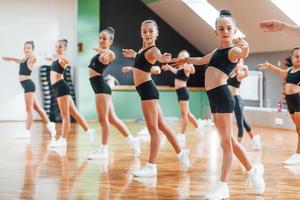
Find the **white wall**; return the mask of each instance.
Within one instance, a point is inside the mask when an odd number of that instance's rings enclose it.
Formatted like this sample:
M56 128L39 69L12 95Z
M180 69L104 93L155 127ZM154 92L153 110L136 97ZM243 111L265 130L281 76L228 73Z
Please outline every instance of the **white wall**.
M5 56L12 56L20 58L24 58L23 51L23 43L28 40L33 40L36 45L35 54L38 58L38 62L33 72L32 77L37 87L37 94L39 102L41 103L40 90L38 76L39 69L36 67L47 63L43 58L47 55L53 55L55 43L59 38L65 38L69 40L68 55L71 58L72 66L75 66L76 50L76 30L77 8L77 0L25 0L12 0L10 1L0 1L0 6L1 10L0 15L0 57ZM18 71L19 67L17 64L5 62L0 59L0 120L24 120L26 117L23 89L18 80Z

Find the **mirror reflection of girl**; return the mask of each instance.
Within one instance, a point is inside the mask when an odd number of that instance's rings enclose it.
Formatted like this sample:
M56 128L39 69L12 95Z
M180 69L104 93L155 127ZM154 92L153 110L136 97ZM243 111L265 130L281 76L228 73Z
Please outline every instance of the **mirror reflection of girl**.
M249 72L248 67L244 64L244 60L242 59L241 58L236 67L231 73L227 81L230 90L233 96L234 96L235 102L234 112L238 129L238 140L240 144L242 141L243 136L244 132L244 128L245 128L247 133L250 137L252 139L253 143L252 149L256 150L260 150L261 148L260 136L258 135L254 135L251 128L246 121L244 114L244 105L243 100L239 94L240 89L239 88L242 81L243 80L247 77Z
M167 64L162 66L162 70L167 71L171 71L175 76L174 85L176 90L178 101L180 107L181 119L181 131L177 135L178 140L184 143L185 143L186 138L186 134L188 126L188 122L191 122L193 126L197 129L197 132L202 133L200 130L200 127L195 116L192 114L189 108L189 92L187 88L187 82L190 76L195 73L195 69L193 65L191 64L185 64L176 68L174 68L170 65ZM178 58L182 58L189 57L189 54L185 49L178 54Z
M300 47L297 47L292 50L292 54L291 58L293 65L293 66L287 69L282 69L272 64L267 62L259 65L260 70L265 70L269 69L276 74L282 76L280 77L285 77L286 81L285 89L286 101L290 115L296 127L296 131L298 136L298 142L296 150L296 152L287 159L287 160L283 163L287 165L300 164Z
M141 36L143 40L143 47L137 52L131 49L123 49L123 56L130 58L134 58L135 62L133 67L129 66L123 67L122 71L125 73L128 72L132 72L133 76L134 84L141 98L141 103L142 109L148 130L151 138L150 145L150 153L148 163L140 169L133 172L134 176L157 176L157 171L156 164L160 146L160 138L159 131L161 130L166 136L175 150L186 172L190 167L189 154L189 150L183 150L180 146L178 142L174 131L168 126L164 120L162 112L158 102L159 96L159 92L151 77L151 73L156 73L153 71L161 71L153 66L157 61L164 63L170 59L171 55L167 53L163 54L160 51L155 45L156 40L158 36L158 27L156 22L152 20L145 20L141 26Z
M70 89L68 85L65 81L63 75L64 77L64 72L66 68L69 64L69 59L64 55L67 49L68 41L64 39L58 40L55 46L56 51L54 56L46 59L53 62L52 63L50 75L50 79L53 89L57 95L57 101L60 112L62 119L62 126L61 133L62 131L61 137L57 140L51 143L52 148L62 147L66 147L67 143L66 139L70 130L71 122L70 115L79 123L84 130L86 134L88 134L90 144L94 139L95 129L90 129L85 119L81 115L76 107L72 98L70 94Z
M232 120L234 107L235 103L234 98L229 89L227 83L228 76L236 66L239 59L246 58L249 53L249 47L247 42L241 38L233 39L233 37L237 31L236 22L228 10L222 10L215 23L216 29L215 33L219 41L219 48L205 56L201 57L175 58L170 61L175 63L175 65L181 65L185 63L188 63L196 65L203 65L208 64L205 74L205 85L214 121L220 137L220 142L223 152L222 170L220 180L205 198L206 199L226 199L230 197L229 189L227 183L233 158L233 154L238 158L248 172L248 176L250 181L254 187L257 194L262 194L265 189L265 183L263 178L264 168L262 164L252 165L244 149L232 134Z
M95 93L95 98L96 108L98 115L100 124L102 128L102 137L100 149L96 151L89 155L89 159L108 159L108 142L110 130L110 124L112 124L125 138L127 142L131 147L134 151L136 157L140 155L140 143L139 138L134 138L131 134L128 128L123 121L120 120L115 113L111 95L112 92L110 86L105 82L103 74L105 70L111 62L115 60L116 57L114 52L110 48L113 42L114 38L114 30L112 27L102 30L99 35L98 41L99 45L99 49L95 49L98 53L91 60L89 67L89 71L90 83Z
M35 85L31 78L31 73L35 66L36 62L36 58L33 53L35 45L33 41L27 41L24 45L24 58L20 59L12 57L3 57L2 59L5 61L12 61L20 65L19 70L19 79L22 86L24 90L24 95L26 107L27 116L26 123L26 132L15 137L19 139L26 138L31 138L31 130L33 122L33 111L35 110L39 115L51 134L52 138L54 138L56 134L55 123L51 122L43 109L37 101L35 94Z

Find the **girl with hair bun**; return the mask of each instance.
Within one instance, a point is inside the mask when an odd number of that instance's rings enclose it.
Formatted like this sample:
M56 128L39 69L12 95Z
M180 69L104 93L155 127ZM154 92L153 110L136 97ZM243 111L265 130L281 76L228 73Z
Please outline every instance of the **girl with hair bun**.
M225 199L230 197L229 189L227 183L228 178L231 165L232 164L233 154L239 159L248 172L248 175L250 182L254 187L257 194L262 194L265 189L265 183L263 178L264 168L262 164L255 165L253 166L240 143L236 140L232 133L232 120L235 103L234 98L229 89L227 83L228 76L236 66L239 60L248 57L249 51L248 43L242 38L233 39L233 37L237 31L236 22L228 10L222 10L215 23L216 29L215 33L219 41L219 48L203 57L196 57L178 58L171 60L177 65L182 65L186 63L197 65L203 65L208 64L208 67L205 73L205 85L213 117L220 137L220 141L223 152L223 157L221 177L220 180L206 197L206 199Z
M172 56L168 53L162 54L158 48L154 45L158 36L158 27L156 22L152 20L145 20L141 25L141 34L143 41L143 47L137 52L131 49L123 49L123 56L135 59L134 66L127 66L122 68L123 73L132 72L135 87L140 96L142 109L148 130L151 138L150 145L150 153L148 163L140 169L133 172L134 176L157 176L157 169L156 164L160 146L160 139L159 130L161 130L166 136L175 150L179 159L183 165L184 171L188 171L190 167L189 154L189 150L183 150L180 146L178 142L174 131L168 126L164 120L162 112L158 102L159 96L159 91L151 78L151 74L156 72L158 67L153 67L156 62L166 63Z
M98 114L99 122L102 128L101 130L102 134L101 147L96 151L91 153L88 158L91 159L108 159L108 142L110 130L110 123L124 136L126 140L133 150L136 157L140 155L140 143L139 138L134 138L131 134L128 128L123 121L120 120L115 113L111 95L112 92L110 86L105 82L104 77L104 72L111 62L115 60L116 57L114 52L109 49L112 44L114 39L114 29L110 27L101 31L98 38L99 49L95 49L99 52L91 59L89 66L89 74L91 87L92 87L95 94L95 98L96 108Z

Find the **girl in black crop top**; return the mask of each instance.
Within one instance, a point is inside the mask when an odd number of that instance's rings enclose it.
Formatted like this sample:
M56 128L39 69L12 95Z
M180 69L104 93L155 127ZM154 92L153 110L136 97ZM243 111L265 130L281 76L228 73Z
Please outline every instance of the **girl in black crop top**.
M100 126L101 124L101 144L100 148L96 151L91 153L88 158L91 159L108 159L108 142L110 131L110 124L114 126L125 138L128 143L133 150L136 157L140 155L140 143L139 138L133 137L125 123L119 119L114 110L113 102L111 96L111 89L109 85L104 81L103 75L104 71L113 60L115 60L115 56L114 52L110 50L110 46L112 45L114 37L114 29L110 27L101 31L98 38L99 48L94 50L97 50L97 54L91 59L89 66L89 72L90 82L93 89L95 93L95 100Z
M235 66L239 59L248 57L249 51L249 47L247 42L241 38L233 39L233 38L237 31L236 20L233 18L228 10L222 10L219 17L216 20L215 26L216 30L215 32L219 43L218 49L202 57L197 57L179 58L171 60L176 65L181 65L185 63L188 63L196 65L204 65L208 64L205 74L205 86L209 99L212 114L218 131L220 136L220 143L223 150L223 154L222 171L220 181L210 193L204 198L209 199L225 199L230 197L227 181L233 157L233 150L234 148L234 153L249 173L249 178L253 180L256 193L261 194L264 192L265 186L263 175L263 165L261 164L254 166L252 164L248 158L243 148L236 139L232 136L232 121L234 106L234 99L228 88L227 83L228 76ZM255 175L256 171L258 174Z
M300 164L300 47L295 47L292 51L291 59L293 64L290 68L286 69L282 69L271 64L267 62L262 64L258 65L261 70L264 70L269 69L273 72L282 77L285 78L285 91L286 101L290 115L296 127L296 131L298 135L298 143L296 152L285 161L283 163L287 165Z
M243 100L239 94L240 87L242 80L243 80L248 77L249 69L248 71L248 66L244 65L244 60L242 59L241 58L236 67L229 76L228 80L228 84L229 88L235 99L235 105L234 112L236 120L236 123L238 127L238 135L237 139L241 144L242 140L245 127L245 129L248 135L249 135L253 142L252 149L255 150L260 150L261 148L260 136L258 135L254 135L251 128L248 124L245 118L244 111L244 104Z
M178 140L185 144L187 130L188 126L188 122L191 122L193 126L197 129L198 134L204 133L201 130L196 118L192 113L189 108L189 96L187 86L187 82L190 76L195 73L195 69L193 65L191 64L185 64L181 66L178 67L180 68L174 68L167 64L162 66L162 70L165 71L170 71L175 75L174 84L178 97L178 101L180 109L181 117L181 128L180 133L177 134L177 135ZM178 54L179 59L180 58L189 57L189 54L185 49ZM180 95L184 95L185 92L188 97L186 98L181 98Z
M141 100L142 108L147 127L151 136L150 154L148 162L145 166L138 170L134 171L134 176L156 176L157 174L156 164L160 146L160 142L159 129L165 134L175 150L186 171L190 168L189 157L189 151L185 150L182 150L176 138L175 132L168 126L164 120L162 112L158 102L159 97L159 93L150 75L152 71L152 67L156 61L164 63L170 59L170 54L161 54L160 50L155 46L155 42L158 36L158 28L156 22L152 20L145 20L141 26L141 34L143 41L143 47L137 52L130 49L123 49L123 56L131 58L135 58L134 67L124 67L122 72L133 72L133 77L135 86L140 96Z
M65 57L65 53L67 49L68 40L63 39L57 41L55 48L56 51L54 56L51 58L46 58L47 60L52 61L51 71L50 76L51 83L53 89L57 95L56 99L58 104L59 109L62 120L61 137L57 140L51 142L50 147L55 148L63 148L67 147L67 143L66 139L70 130L71 124L70 115L79 123L89 137L89 142L92 143L94 138L95 130L90 128L86 121L83 117L79 112L74 103L73 99L71 98L70 91L68 84L64 81L63 74L65 69L69 63L69 60Z
M24 50L25 58L23 59L19 59L11 57L3 57L3 60L8 61L13 61L19 64L20 64L19 75L20 82L23 87L25 91L24 98L25 98L26 110L27 114L26 125L26 129L25 133L20 135L16 136L16 138L30 138L31 136L31 132L30 132L33 122L33 112L34 110L39 114L42 119L43 123L45 123L50 132L52 136L55 136L56 132L55 128L55 124L51 122L43 109L39 104L35 96L35 85L30 76L36 62L36 58L33 54L34 48L34 42L32 41L27 41L24 45Z

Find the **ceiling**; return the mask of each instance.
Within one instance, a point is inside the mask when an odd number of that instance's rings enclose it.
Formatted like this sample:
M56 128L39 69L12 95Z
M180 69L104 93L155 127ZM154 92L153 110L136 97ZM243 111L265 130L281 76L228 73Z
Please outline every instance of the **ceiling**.
M258 26L259 22L269 19L277 19L289 23L293 23L288 17L269 0L208 0L217 10L226 9L230 10L233 16L237 21L237 25L242 32L246 35L246 40L249 42L251 53L255 53L270 52L291 50L291 49L300 44L300 38L294 37L282 32L278 33L265 33L260 30ZM218 47L218 44L213 29L184 3L180 0L159 0L147 4L147 6L171 26L180 34L196 47L200 52L207 53ZM300 1L295 1L295 6L300 6Z

